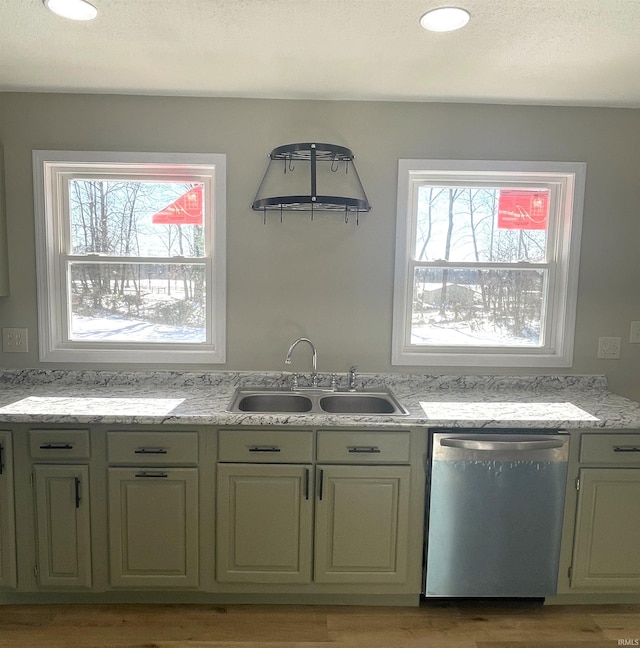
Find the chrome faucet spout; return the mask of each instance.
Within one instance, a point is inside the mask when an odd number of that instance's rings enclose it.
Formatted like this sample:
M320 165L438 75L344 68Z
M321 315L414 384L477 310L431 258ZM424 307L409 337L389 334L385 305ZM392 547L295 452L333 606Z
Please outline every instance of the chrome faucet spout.
M300 342L305 342L309 344L312 350L312 365L313 369L312 378L312 384L315 388L318 386L317 363L317 351L315 346L312 341L308 338L304 337L300 337L293 342L289 348L285 360L285 364L291 364L291 356L294 349Z

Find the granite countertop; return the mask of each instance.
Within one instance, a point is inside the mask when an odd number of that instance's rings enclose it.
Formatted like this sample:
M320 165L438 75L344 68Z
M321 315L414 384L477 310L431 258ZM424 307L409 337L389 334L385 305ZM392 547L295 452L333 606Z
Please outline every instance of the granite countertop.
M413 374L361 374L358 379L358 388L389 387L409 412L409 416L369 415L229 413L226 409L237 386L281 387L290 385L291 375L286 373L226 372L123 372L66 370L0 370L0 423L227 425L254 425L372 427L428 426L433 427L502 427L588 429L640 429L640 404L610 393L604 376L436 376Z

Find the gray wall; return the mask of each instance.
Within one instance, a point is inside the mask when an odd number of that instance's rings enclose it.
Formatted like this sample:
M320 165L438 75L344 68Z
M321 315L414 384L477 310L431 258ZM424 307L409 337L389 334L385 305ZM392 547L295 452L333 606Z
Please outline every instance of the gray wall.
M228 166L228 257L227 365L207 367L234 370L284 370L285 349L299 335L311 336L319 349L319 370L344 372L352 362L364 372L411 371L447 373L439 369L391 367L390 352L397 169L398 158L438 158L583 161L588 163L574 367L554 373L606 373L613 391L640 400L640 345L629 345L629 322L640 319L640 211L640 110L417 103L294 101L0 93L0 140L5 152L6 203L11 296L0 298L0 326L29 327L30 345L28 354L0 353L1 368L38 367L37 323L31 149L209 152L226 153ZM306 215L286 214L284 225L272 214L266 227L250 206L273 147L290 142L315 140L345 145L355 151L357 168L374 209L361 217L360 227L344 224L339 216L324 214L311 223ZM621 336L623 356L618 360L596 360L597 337ZM293 368L306 371L309 363L307 351L299 350ZM529 370L505 370L499 373L536 373ZM462 367L450 373L472 372Z

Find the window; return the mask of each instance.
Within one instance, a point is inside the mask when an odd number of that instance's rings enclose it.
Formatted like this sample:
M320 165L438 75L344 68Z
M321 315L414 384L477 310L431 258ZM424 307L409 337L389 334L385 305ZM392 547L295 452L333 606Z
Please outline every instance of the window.
M572 366L580 236L586 165L582 163L418 160L399 160L399 176L392 358L392 364L425 365L555 367Z
M159 154L57 151L33 151L36 228L40 357L41 361L145 363L220 363L225 361L225 155L212 154Z

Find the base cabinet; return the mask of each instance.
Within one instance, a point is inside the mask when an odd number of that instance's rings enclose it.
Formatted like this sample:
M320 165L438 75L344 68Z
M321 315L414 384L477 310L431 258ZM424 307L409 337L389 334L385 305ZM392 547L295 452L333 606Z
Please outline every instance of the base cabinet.
M411 470L409 463L409 433L404 431L388 432L318 432L316 439L308 432L261 431L221 431L220 436L217 491L217 579L221 582L266 583L379 584L398 585L407 582L408 541Z
M63 427L60 423L36 428L25 422L0 431L0 602L94 601L203 602L230 600L324 603L415 605L419 601L425 476L421 460L427 449L427 437L420 429L357 429L254 425L212 429L204 425L191 428L164 425Z
M49 588L90 587L92 582L91 564L90 510L89 487L89 470L87 465L35 465L33 469L36 501L37 561L38 580L41 586Z
M110 582L113 587L133 587L137 588L158 587L197 587L199 581L198 540L198 470L194 468L145 468L136 469L124 468L109 468L108 473L110 572Z
M587 587L591 590L621 590L631 588L640 589L640 553L639 549L640 527L640 468L585 468L580 470L578 500L571 585L575 587Z
M15 588L17 583L16 572L15 518L13 470L13 460L11 432L7 431L0 431L0 588Z
M313 499L311 493L311 467L297 465L219 464L217 479L217 579L222 582L285 583L309 583L311 579L311 562Z
M318 469L318 498L316 506L315 551L315 581L330 583L403 583L406 579L406 563L408 548L408 531L410 471L409 466L332 466L320 465Z

